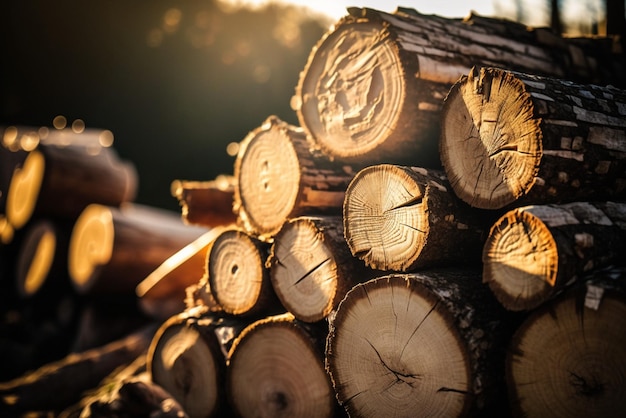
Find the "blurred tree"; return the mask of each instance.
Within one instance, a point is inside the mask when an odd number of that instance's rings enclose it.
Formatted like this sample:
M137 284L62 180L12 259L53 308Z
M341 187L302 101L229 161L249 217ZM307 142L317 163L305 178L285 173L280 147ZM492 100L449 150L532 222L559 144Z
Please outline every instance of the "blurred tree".
M272 113L293 124L298 120L289 105L299 76L311 49L331 23L306 13L303 8L274 5L259 9L224 9L217 0L146 0L138 1L22 0L1 3L0 48L4 73L0 80L0 125L51 126L54 116L63 115L69 120L82 119L87 127L109 129L115 136L114 147L122 157L134 162L139 174L138 202L179 210L178 203L170 194L170 182L175 179L210 180L220 174L231 172L234 159L226 153L226 144L241 140Z

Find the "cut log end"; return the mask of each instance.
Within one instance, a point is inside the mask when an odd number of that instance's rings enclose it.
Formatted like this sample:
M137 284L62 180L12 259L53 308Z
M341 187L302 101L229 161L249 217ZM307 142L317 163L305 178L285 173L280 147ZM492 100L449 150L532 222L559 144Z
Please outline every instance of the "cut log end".
M43 221L38 223L29 229L22 243L20 253L17 262L17 287L19 294L23 297L29 297L35 294L42 286L45 282L50 272L53 263L57 255L57 237L55 229L50 222Z
M512 340L510 353L506 361L512 411L519 416L620 417L626 408L626 386L622 383L626 372L626 301L623 296L616 297L605 294L597 310L583 307L580 298L572 293L534 312L517 331Z
M211 417L219 409L222 382L220 376L218 360L222 354L214 352L215 348L208 345L198 330L185 324L177 318L163 324L160 331L154 338L148 354L149 362L149 370L152 380L162 387L176 399L190 416Z
M18 229L22 228L32 216L35 209L40 191L44 178L45 167L46 163L43 154L38 151L31 151L24 161L23 165L14 172L8 191L6 203L6 211L7 217L13 228Z
M234 315L242 315L250 312L260 306L259 302L262 297L265 281L270 282L264 267L265 259L261 251L261 243L251 236L242 231L235 229L229 229L222 232L213 244L208 254L208 277L210 290L215 299L225 312Z
M451 319L441 304L427 292L416 291L416 282L400 276L372 280L354 287L343 300L334 319L328 339L326 362L338 399L350 416L404 416L408 410L412 416L462 416L468 409L472 401L472 382L468 356L463 342L452 326Z
M335 402L331 385L328 377L324 370L322 356L317 350L310 337L302 328L293 321L293 316L287 314L265 318L255 322L243 330L230 349L227 373L227 391L234 409L240 417L300 417L321 418L333 416Z
M383 164L363 169L355 177L347 189L343 207L344 231L346 241L353 255L364 261L367 265L375 269L405 271L415 263L426 241L429 229L427 211L427 203L424 199L425 190L403 167Z
M111 259L114 245L115 233L112 213L110 208L102 205L95 204L87 207L76 220L71 236L69 247L68 270L73 283L78 290L82 292L88 291L100 268Z
M238 185L235 191L235 210L243 222L246 229L259 234L270 235L277 232L291 212L298 197L301 168L297 154L292 143L287 129L283 123L277 123L272 119L259 128L251 132L243 141L235 163L235 177ZM281 157L276 159L278 149Z
M558 263L558 252L556 243L550 231L542 221L528 211L517 209L508 212L499 219L493 226L483 249L483 282L488 285L502 305L508 309L517 311L533 309L545 300L553 291L557 277Z
M522 83L509 72L491 68L482 68L479 73L475 68L468 76L463 76L452 88L444 103L442 118L442 134L440 144L440 156L453 189L458 196L472 206L487 209L499 209L513 202L529 190L534 184L542 154L542 134L539 121L534 115L534 108L529 94Z
M272 254L271 278L274 290L285 308L297 318L306 322L316 322L326 317L335 306L338 287L337 266L333 253L325 243L323 237L313 221L306 218L298 218L285 224L279 233L275 237Z
M306 127L325 154L344 159L362 156L379 147L391 136L405 97L405 80L397 47L385 33L380 23L359 21L340 24L322 39L311 55L298 87L294 102L301 125Z

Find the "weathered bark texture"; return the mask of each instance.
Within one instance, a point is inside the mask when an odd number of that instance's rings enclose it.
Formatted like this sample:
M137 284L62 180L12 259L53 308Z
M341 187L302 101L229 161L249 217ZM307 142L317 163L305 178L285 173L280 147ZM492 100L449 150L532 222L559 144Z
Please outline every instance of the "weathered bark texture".
M236 182L234 210L238 215L240 223L247 232L258 236L263 240L269 240L281 227L286 220L304 214L340 214L346 186L354 175L352 168L331 161L320 153L310 149L303 131L271 116L258 128L249 133L240 144L240 149L235 161L234 172Z
M319 327L310 326L297 322L291 314L284 314L257 320L244 329L234 342L228 354L227 385L227 396L236 415L245 418L251 417L302 418L333 417L336 409L336 403L331 385L323 363L323 344L327 329L321 322Z
M152 381L162 387L178 401L190 417L206 417L229 416L225 401L224 384L226 363L225 356L231 345L233 339L243 327L237 321L207 314L204 309L193 309L181 313L170 318L162 324L153 339L147 354L148 361L147 368Z
M16 230L22 227L35 215L64 217L69 219L77 217L85 207L92 203L115 206L134 200L138 182L137 174L132 163L120 160L113 148L99 147L86 147L82 145L70 144L66 146L58 145L49 145L42 142L37 148L29 152L22 166L14 172L8 192L6 204L7 218Z
M506 372L512 414L517 417L598 417L622 417L626 408L626 387L624 381L626 367L626 270L613 268L594 273L595 277L576 286L532 312L517 330L511 341L506 360Z
M196 283L187 287L186 290L185 305L185 309L190 309L198 307L204 307L207 311L215 313L224 312L220 304L216 301L211 291L208 276L208 272L205 271L205 273L200 280Z
M17 416L26 411L58 411L80 400L83 392L96 387L101 380L115 369L131 362L138 356L147 350L156 327L151 325L143 329L107 345L82 352L71 354L59 361L48 364L21 377L4 383L0 383L0 415L5 416Z
M213 242L207 254L207 268L209 289L218 305L228 314L253 316L274 312L281 307L273 290L268 268L264 265L269 255L270 244L259 240L240 229L235 227L225 229Z
M494 66L532 73L560 77L577 81L626 86L625 66L622 54L609 54L605 48L584 49L566 38L546 38L530 29L525 36L498 30L497 26L508 25L519 27L517 23L498 21L495 29L488 25L474 25L471 18L466 21L416 13L401 13L391 14L371 9L349 8L350 15L337 22L312 50L300 78L292 104L300 122L315 144L330 156L347 161L397 163L432 168L441 166L437 150L440 112L443 100L452 84L475 65Z
M344 236L352 254L373 268L381 270L408 271L440 265L465 264L474 264L479 262L482 247L495 216L491 213L473 208L458 199L454 194L443 172L436 170L385 164L378 164L360 170L347 188L343 209Z
M532 204L563 203L570 201L623 199L626 195L626 91L611 87L577 84L563 80L513 72L492 68L475 69L452 86L445 102L442 117L442 133L440 145L441 159L450 182L456 194L472 206L491 209Z
M235 181L233 176L222 175L211 181L196 181L176 180L171 183L171 193L173 197L177 198L181 207L181 216L186 223L213 227L226 225L235 223L237 218L233 210L233 206L235 185Z
M498 300L508 309L517 311L534 309L563 290L567 286L584 277L588 271L623 261L626 250L626 204L610 202L576 202L562 205L540 205L517 208L508 212L493 225L483 251L483 282L488 284Z
M70 283L67 265L68 250L72 227L71 222L58 221L50 219L38 219L32 221L24 227L24 235L20 243L17 255L15 277L18 294L24 298L29 298L40 292L45 292L50 297L59 290L68 288Z
M326 348L326 365L339 401L351 417L503 416L504 388L504 345L508 338L505 312L486 288L481 285L479 272L443 270L409 274L396 273L356 285L345 297L332 320Z
M207 231L204 227L185 225L178 214L165 210L137 204L126 204L119 207L111 207L98 204L90 204L77 218L71 235L68 262L68 268L72 282L79 293L134 293L136 286L164 261Z
M206 263L208 252L215 240L224 232L226 227L217 226L210 229L172 255L157 267L144 279L137 285L136 290L140 305L145 312L153 317L164 320L185 309L186 288L200 282L206 271Z
M306 322L315 322L326 318L337 306L351 287L374 276L375 271L366 267L364 263L352 256L343 236L342 218L338 216L303 216L287 221L275 236L268 261L272 285L283 306L299 320Z

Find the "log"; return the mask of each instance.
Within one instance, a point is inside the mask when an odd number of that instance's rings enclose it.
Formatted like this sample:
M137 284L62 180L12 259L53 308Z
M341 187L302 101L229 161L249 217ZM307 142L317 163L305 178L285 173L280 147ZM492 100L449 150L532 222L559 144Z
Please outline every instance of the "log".
M300 124L315 145L328 155L347 162L392 163L438 169L441 165L438 153L439 121L443 99L457 79L475 65L494 66L536 74L549 75L586 83L592 82L626 87L626 67L623 54L607 54L605 49L597 48L585 50L587 61L596 64L582 69L572 64L581 51L579 46L570 44L567 38L561 38L561 46L555 46L553 41L547 43L530 28L528 36L510 35L467 21L417 13L390 13L364 8L348 8L350 15L343 17L323 36L312 50L301 74L292 103Z
M144 313L163 321L185 309L186 289L190 286L198 283L205 273L208 252L216 238L225 231L225 227L216 226L210 229L172 255L157 267L136 286L136 293L139 298L139 303Z
M185 309L191 309L201 307L205 308L208 312L218 313L223 312L223 309L215 299L212 294L210 288L208 276L208 273L205 273L198 283L196 283L187 287L185 293Z
M477 264L480 260L481 250L495 216L491 212L477 210L459 200L454 194L443 172L439 170L386 164L378 164L360 170L347 188L343 208L344 236L352 254L362 260L369 266L377 270L409 271L443 265L466 264Z
M15 416L27 411L59 411L80 400L83 391L96 387L101 380L115 369L132 361L148 348L156 327L150 325L121 339L103 346L82 352L71 354L61 360L50 363L11 381L0 383L0 415L5 416Z
M281 315L269 316L251 323L238 335L229 351L227 374L227 395L234 412L238 417L300 417L313 418L334 416L337 406L329 379L324 369L323 358L323 345L328 328L321 322L317 327L298 323L290 313Z
M6 141L6 129L3 133L3 139L0 143L0 214L6 214L6 199L11 182L15 169L22 165L28 153L25 151L19 149L15 150L8 148Z
M269 254L270 245L258 239L239 228L234 227L223 230L212 244L207 254L207 268L209 289L213 297L222 310L228 314L240 316L262 316L282 309L273 289L268 269L265 264Z
M345 295L355 284L372 278L376 274L375 270L367 268L361 261L353 257L344 239L342 220L341 216L303 216L288 220L275 236L267 263L270 267L270 277L273 288L282 305L297 319L304 322L315 322L325 319L338 305Z
M67 267L68 250L72 227L72 222L43 218L34 220L24 227L24 233L18 249L15 274L17 293L23 298L31 298L40 292L45 293L47 297L53 297L54 294L64 290L68 291L71 284Z
M474 68L469 74L459 79L451 89L445 101L442 116L442 133L440 145L441 160L454 191L463 200L472 206L488 209L511 208L533 204L565 203L574 201L623 199L626 194L626 91L612 87L578 84L559 79L543 77L492 68Z
M626 297L625 289L626 272L623 267L600 270L591 274L592 278L582 282L532 312L513 335L506 359L506 374L512 415L518 417L621 417L626 407L626 387L623 383L626 370Z
M76 221L71 235L68 259L68 268L72 282L76 290L81 294L110 293L118 293L135 294L136 286L167 259L207 231L204 227L185 225L177 213L144 205L126 203L119 207L91 204L83 210Z
M326 350L326 366L339 401L350 417L506 416L506 394L504 390L504 349L510 335L510 320L504 310L481 283L479 271L446 269L407 274L393 273L356 285L344 298L331 321Z
M493 226L483 249L483 282L487 284L501 304L511 311L533 310L581 278L590 270L621 262L626 251L626 203L604 202L593 203L585 202L575 202L570 204L529 206L513 209L502 216Z
M235 185L235 181L233 176L222 175L211 181L200 181L178 180L173 181L171 185L171 193L178 201L181 207L181 216L186 223L211 227L227 225L235 223L237 218L233 210L233 206Z
M225 356L231 346L233 339L244 326L232 318L215 316L202 309L192 309L180 313L164 322L154 336L147 355L147 367L151 380L172 395L180 404L190 417L205 417L228 416L228 408L224 391L226 364Z
M239 152L235 160L234 173L237 184L234 196L234 210L238 215L239 223L249 233L257 236L262 240L269 240L282 226L287 219L306 214L340 214L345 190L354 173L351 167L333 162L317 151L310 149L302 129L290 125L271 115L262 125L249 133L240 144Z
M62 217L66 219L75 219L87 205L94 203L111 206L116 206L134 199L138 183L137 174L133 165L120 159L112 148L100 147L86 147L82 144L52 145L41 142L36 149L29 152L22 166L15 171L8 190L6 205L7 218L15 229L22 228L34 215Z

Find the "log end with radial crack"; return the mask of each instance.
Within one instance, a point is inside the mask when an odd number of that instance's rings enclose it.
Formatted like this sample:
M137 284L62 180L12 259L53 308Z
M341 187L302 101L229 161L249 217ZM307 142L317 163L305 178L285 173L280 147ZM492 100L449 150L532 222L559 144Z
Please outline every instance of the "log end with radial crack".
M458 196L472 206L487 209L499 209L511 203L529 190L534 184L542 154L542 134L538 120L535 116L532 102L524 84L509 73L495 70L474 68L468 76L463 76L452 87L444 103L442 115L442 131L440 145L441 160L451 185Z
M275 237L268 260L272 285L283 306L298 319L305 322L315 322L326 318L342 299L347 291L356 283L372 277L372 270L368 268L359 260L353 257L343 237L342 221L340 216L302 216L288 221Z
M329 379L324 369L323 358L323 342L328 328L322 323L306 325L295 320L292 314L270 316L253 322L241 332L233 344L228 355L227 384L227 393L233 409L242 418L263 416L282 418L292 417L327 418L334 417L337 406Z
M446 272L439 274L426 272L422 274L394 274L377 278L355 286L344 298L332 319L326 350L326 366L332 380L338 399L350 416L477 416L488 411L493 412L502 408L498 399L502 398L500 376L504 370L498 370L503 341L501 323L503 319L496 301L490 299L488 291L482 289L475 273L465 274Z
M506 360L506 373L512 416L545 416L545 411L551 411L551 416L590 417L621 417L626 407L626 387L623 382L626 371L626 299L624 291L624 269L614 277L595 278L575 286L532 312L524 321L512 337ZM620 286L614 287L615 282L621 282Z

